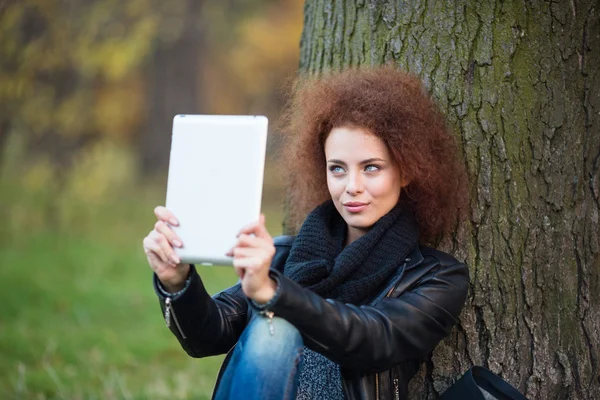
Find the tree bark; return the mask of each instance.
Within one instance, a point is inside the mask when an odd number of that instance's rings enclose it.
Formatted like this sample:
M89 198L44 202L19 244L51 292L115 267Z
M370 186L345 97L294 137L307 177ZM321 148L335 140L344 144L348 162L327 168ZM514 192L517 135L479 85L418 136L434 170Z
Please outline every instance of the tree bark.
M483 365L496 372L531 399L600 399L600 226L600 1L559 1L459 1L307 0L301 47L301 71L313 75L350 66L390 63L419 75L446 114L462 148L471 180L472 210L469 220L444 247L469 265L471 273L470 295L456 330L429 357L411 383L411 398L434 399L471 365Z
M177 28L174 24L182 24L183 28L181 34L174 42L162 43L157 46L150 60L146 71L148 104L144 130L140 136L141 169L143 174L150 175L156 172L166 170L168 166L173 116L177 114L194 114L201 111L201 99L198 80L200 73L202 56L205 43L200 14L203 1L195 0L185 0L183 12L177 14L170 19L166 19L167 28L172 30Z

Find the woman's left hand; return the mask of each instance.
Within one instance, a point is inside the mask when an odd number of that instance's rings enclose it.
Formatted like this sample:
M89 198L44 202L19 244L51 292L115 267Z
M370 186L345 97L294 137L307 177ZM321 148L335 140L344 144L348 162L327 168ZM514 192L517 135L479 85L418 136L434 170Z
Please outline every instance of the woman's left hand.
M238 235L238 240L236 244L226 255L233 256L233 263L236 273L241 279L242 288L247 297L260 304L267 303L274 296L276 288L276 282L269 277L269 270L275 251L275 247L271 236L265 226L265 218L262 213L258 221L243 228Z

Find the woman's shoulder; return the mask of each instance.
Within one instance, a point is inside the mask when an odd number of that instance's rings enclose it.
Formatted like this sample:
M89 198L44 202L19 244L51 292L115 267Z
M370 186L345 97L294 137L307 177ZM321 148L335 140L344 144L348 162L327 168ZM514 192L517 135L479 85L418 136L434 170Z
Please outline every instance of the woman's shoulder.
M402 278L394 293L398 294L402 293L412 287L416 287L420 284L430 283L443 281L452 282L454 286L465 286L469 280L469 270L465 263L458 260L452 255L440 250L431 247L420 245L415 248L406 260Z
M406 292L417 291L422 294L430 287L435 291L430 293L430 298L437 298L437 301L442 301L458 315L464 303L468 291L469 279L469 270L465 263L458 260L450 254L434 248L425 246L419 246L413 251L401 279L390 296L397 298Z
M276 248L279 247L283 249L287 248L291 248L296 236L292 235L280 235L282 236L277 236L273 238L274 244Z
M424 259L428 258L432 261L436 262L442 267L455 265L460 264L465 264L458 260L452 255L441 250L426 246L419 246L419 250L422 255Z
M435 280L446 281L457 287L462 287L465 292L470 278L469 268L465 263L458 260L452 255L443 251L431 247L423 246L419 246L418 249L423 258L411 272L428 282L428 278L435 278Z

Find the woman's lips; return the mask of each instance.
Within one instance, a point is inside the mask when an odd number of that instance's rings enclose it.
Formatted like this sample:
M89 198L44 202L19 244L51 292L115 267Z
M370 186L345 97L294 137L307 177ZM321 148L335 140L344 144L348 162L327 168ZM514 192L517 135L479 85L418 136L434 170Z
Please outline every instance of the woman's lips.
M356 213L360 212L364 210L368 207L368 203L353 202L349 202L344 204L345 209L349 212L352 213Z

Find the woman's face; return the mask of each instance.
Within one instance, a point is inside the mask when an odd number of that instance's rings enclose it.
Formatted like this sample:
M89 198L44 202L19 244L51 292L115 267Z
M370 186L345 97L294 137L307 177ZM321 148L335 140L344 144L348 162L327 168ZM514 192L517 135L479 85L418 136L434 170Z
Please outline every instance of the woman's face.
M401 189L404 185L399 169L392 160L391 156L384 142L369 131L359 127L337 127L332 130L326 140L324 148L327 164L327 182L329 191L336 208L348 225L348 233L347 244L357 239L366 233L370 227L393 208L399 200Z

